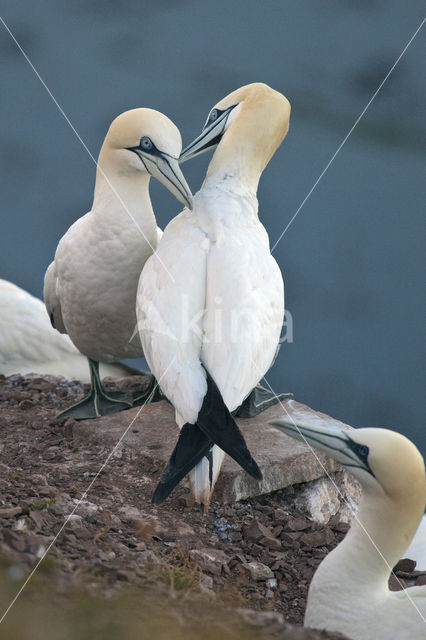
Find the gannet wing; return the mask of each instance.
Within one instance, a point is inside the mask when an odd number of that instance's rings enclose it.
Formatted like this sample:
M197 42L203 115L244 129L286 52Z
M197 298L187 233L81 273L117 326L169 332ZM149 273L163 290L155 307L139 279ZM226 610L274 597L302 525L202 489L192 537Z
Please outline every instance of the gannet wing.
M204 311L206 274L206 252L202 246L205 236L200 230L185 220L183 213L170 222L155 253L148 259L140 277L137 296L137 307L138 327L146 359L163 392L186 422L195 424L207 389L205 372L200 361L202 334L201 322Z
M52 325L55 329L61 333L67 333L62 316L60 298L58 292L58 281L56 273L56 268L55 261L53 261L46 271L44 282L44 289L43 293L46 309Z
M244 251L233 249L232 245L240 241L230 233L221 245L212 246L208 259L208 273L207 310L203 323L203 331L206 338L203 342L202 361L212 374L228 408L232 411L237 408L265 374L272 364L279 342L284 313L284 290L282 276L276 261L270 254L268 236L259 222L253 230L253 241L246 243ZM229 283L228 273L232 273L233 287Z

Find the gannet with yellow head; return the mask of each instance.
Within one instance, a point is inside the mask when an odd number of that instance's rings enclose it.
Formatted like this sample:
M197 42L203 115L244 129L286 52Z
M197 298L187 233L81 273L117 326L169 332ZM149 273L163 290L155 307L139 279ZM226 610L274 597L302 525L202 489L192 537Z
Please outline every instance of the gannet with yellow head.
M59 242L54 260L48 268L45 277L44 295L46 307L54 327L62 333L67 333L77 348L89 358L92 386L90 396L61 414L78 419L93 417L129 407L132 400L119 394L106 394L99 379L98 361L112 362L124 358L142 357L143 353L136 327L135 299L139 277L146 260L156 248L159 235L149 193L150 176L154 176L184 205L192 208L192 194L179 167L178 160L181 149L181 138L179 130L166 116L152 109L140 108L122 113L112 122L100 152L97 168L93 205L91 211L75 222Z
M401 434L385 429L369 428L341 430L297 423L284 419L270 422L284 433L324 451L336 460L358 479L362 487L362 496L357 515L344 539L320 564L310 584L304 624L308 627L340 632L355 640L388 640L393 637L402 640L412 640L426 637L426 586L413 587L397 592L389 591L388 582L392 569L404 555L422 519L426 498L425 462L414 444Z
M270 367L277 349L284 311L283 281L279 268L270 253L268 236L258 217L257 187L262 172L287 133L289 126L290 104L282 94L261 83L255 83L238 89L219 102L211 111L202 133L182 154L181 161L216 147L201 189L195 196L193 211L185 210L168 224L156 253L148 261L140 279L137 300L138 324L145 356L164 393L176 409L176 419L181 431L179 440L153 497L154 502L162 502L186 473L190 472L190 483L196 501L208 505L226 451L256 478L261 479L261 472L252 458L230 413L240 405Z

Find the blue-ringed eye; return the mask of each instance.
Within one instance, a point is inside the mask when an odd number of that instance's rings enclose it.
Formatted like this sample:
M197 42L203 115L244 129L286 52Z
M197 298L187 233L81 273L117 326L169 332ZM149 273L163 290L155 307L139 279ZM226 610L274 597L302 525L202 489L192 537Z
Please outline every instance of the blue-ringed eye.
M210 124L211 123L214 122L218 117L219 113L217 109L213 109L210 114L208 119Z
M140 143L140 148L145 151L149 151L153 148L153 144L149 137L145 136L141 138Z
M354 452L362 459L366 459L367 458L369 453L369 449L368 446L360 444L355 444L353 448Z

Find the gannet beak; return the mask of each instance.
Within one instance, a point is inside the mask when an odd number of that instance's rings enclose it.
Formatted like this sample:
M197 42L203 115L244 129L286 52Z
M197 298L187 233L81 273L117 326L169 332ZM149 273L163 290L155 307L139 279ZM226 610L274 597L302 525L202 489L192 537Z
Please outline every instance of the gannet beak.
M308 444L315 448L323 451L342 465L346 467L355 467L363 470L374 476L368 461L369 448L365 445L359 443L353 440L350 436L351 430L341 430L331 426L324 427L324 426L319 427L311 425L304 425L283 419L276 419L268 423L284 433L300 441Z
M185 206L191 210L193 209L193 197L190 189L179 166L179 160L165 153L160 153L156 156L144 154L144 163L149 173L158 180Z
M191 210L193 209L193 197L191 191L179 166L179 159L175 158L164 152L160 151L155 147L148 152L143 151L139 145L135 147L128 147L127 150L134 152L139 157L147 172L158 180L183 204Z
M180 164L217 146L226 128L227 121L230 113L236 105L235 104L222 112L213 123L207 122L203 129L202 133L185 148L181 154L179 160Z

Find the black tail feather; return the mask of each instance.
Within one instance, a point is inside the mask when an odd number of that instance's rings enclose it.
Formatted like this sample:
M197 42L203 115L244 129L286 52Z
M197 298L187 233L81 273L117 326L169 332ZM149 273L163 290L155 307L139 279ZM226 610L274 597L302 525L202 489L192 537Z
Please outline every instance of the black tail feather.
M205 434L209 438L236 461L247 473L258 480L262 480L262 474L257 464L251 455L243 436L234 419L225 404L218 388L210 375L206 370L207 380L207 392L197 419L197 425Z
M186 474L199 463L213 445L213 444L199 428L194 424L186 423L182 428L176 445L171 456L168 464L164 471L152 497L152 501L155 505L163 502Z
M217 386L206 370L207 382L207 392L197 419L196 425L187 423L183 426L178 441L153 495L152 501L157 504L161 503L171 492L184 476L201 461L215 443L240 464L243 469L257 480L262 480L262 474L256 462L252 457L242 434L225 404Z

